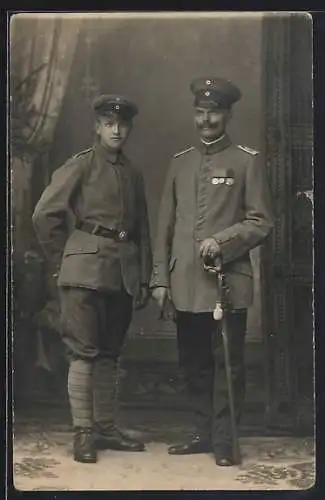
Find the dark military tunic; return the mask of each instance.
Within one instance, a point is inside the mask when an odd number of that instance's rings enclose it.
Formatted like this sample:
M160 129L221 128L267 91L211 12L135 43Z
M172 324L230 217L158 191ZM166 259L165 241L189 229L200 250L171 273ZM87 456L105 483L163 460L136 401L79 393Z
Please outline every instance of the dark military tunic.
M40 243L48 257L55 266L61 266L58 282L59 286L83 287L101 291L117 291L124 287L128 293L134 296L138 293L139 285L148 283L150 276L152 260L151 253L150 235L144 186L142 174L134 168L123 154L112 154L98 143L94 147L75 156L54 172L51 183L45 190L35 209L33 221ZM112 239L75 229L67 236L67 216L71 212L75 220L97 224L110 229L129 231L132 236L131 241L117 242Z
M219 296L214 275L210 275L203 270L199 255L200 245L204 239L212 237L220 244L233 309L243 309L251 305L253 297L253 277L249 251L262 243L272 229L273 219L268 188L263 167L259 162L259 156L256 151L233 144L226 134L212 146L192 147L173 158L168 174L161 202L154 256L154 271L151 282L152 286L170 286L173 301L177 310L196 313L213 311Z

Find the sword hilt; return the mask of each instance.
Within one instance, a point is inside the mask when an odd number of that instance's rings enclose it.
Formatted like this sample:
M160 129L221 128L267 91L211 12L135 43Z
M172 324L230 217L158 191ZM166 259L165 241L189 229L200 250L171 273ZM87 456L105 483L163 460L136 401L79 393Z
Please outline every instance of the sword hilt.
M214 320L221 320L225 311L231 309L231 306L229 298L229 289L226 283L225 274L223 271L223 267L222 258L220 255L212 259L208 257L205 258L203 262L203 267L206 272L216 275L217 282L218 288L220 292L220 300L216 302L215 308L213 314Z
M203 260L203 269L207 272L211 274L217 274L221 272L222 270L222 257L219 255L215 257L206 256Z

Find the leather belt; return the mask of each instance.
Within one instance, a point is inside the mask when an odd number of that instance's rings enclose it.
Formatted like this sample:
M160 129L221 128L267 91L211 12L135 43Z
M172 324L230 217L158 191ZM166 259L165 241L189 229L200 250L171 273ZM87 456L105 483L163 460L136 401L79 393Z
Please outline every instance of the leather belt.
M94 224L86 221L84 222L76 222L76 228L87 233L108 238L112 239L118 242L125 242L130 241L134 238L130 231L114 229L104 227L98 224Z

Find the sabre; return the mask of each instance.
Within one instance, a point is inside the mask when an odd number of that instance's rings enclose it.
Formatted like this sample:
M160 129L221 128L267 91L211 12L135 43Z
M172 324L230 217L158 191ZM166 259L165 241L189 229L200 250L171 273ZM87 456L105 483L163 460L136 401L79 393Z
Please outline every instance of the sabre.
M227 311L229 311L231 307L228 298L228 289L226 284L225 275L223 271L222 259L219 255L217 258L209 261L205 260L203 266L205 271L216 276L218 290L220 291L220 300L216 302L215 308L213 312L213 318L217 321L221 321L221 331L223 342L225 361L227 385L228 396L230 411L232 442L233 459L236 464L240 463L241 459L235 409L231 365L229 347L229 341L227 319Z

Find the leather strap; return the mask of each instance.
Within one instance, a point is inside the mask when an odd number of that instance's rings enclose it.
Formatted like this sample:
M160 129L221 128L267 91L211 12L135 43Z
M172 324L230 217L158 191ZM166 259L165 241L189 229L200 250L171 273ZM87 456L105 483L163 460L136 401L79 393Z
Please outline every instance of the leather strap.
M112 239L118 242L125 242L130 241L134 238L130 231L113 229L104 227L100 225L91 223L86 221L80 221L76 223L76 228L87 233L108 238Z

